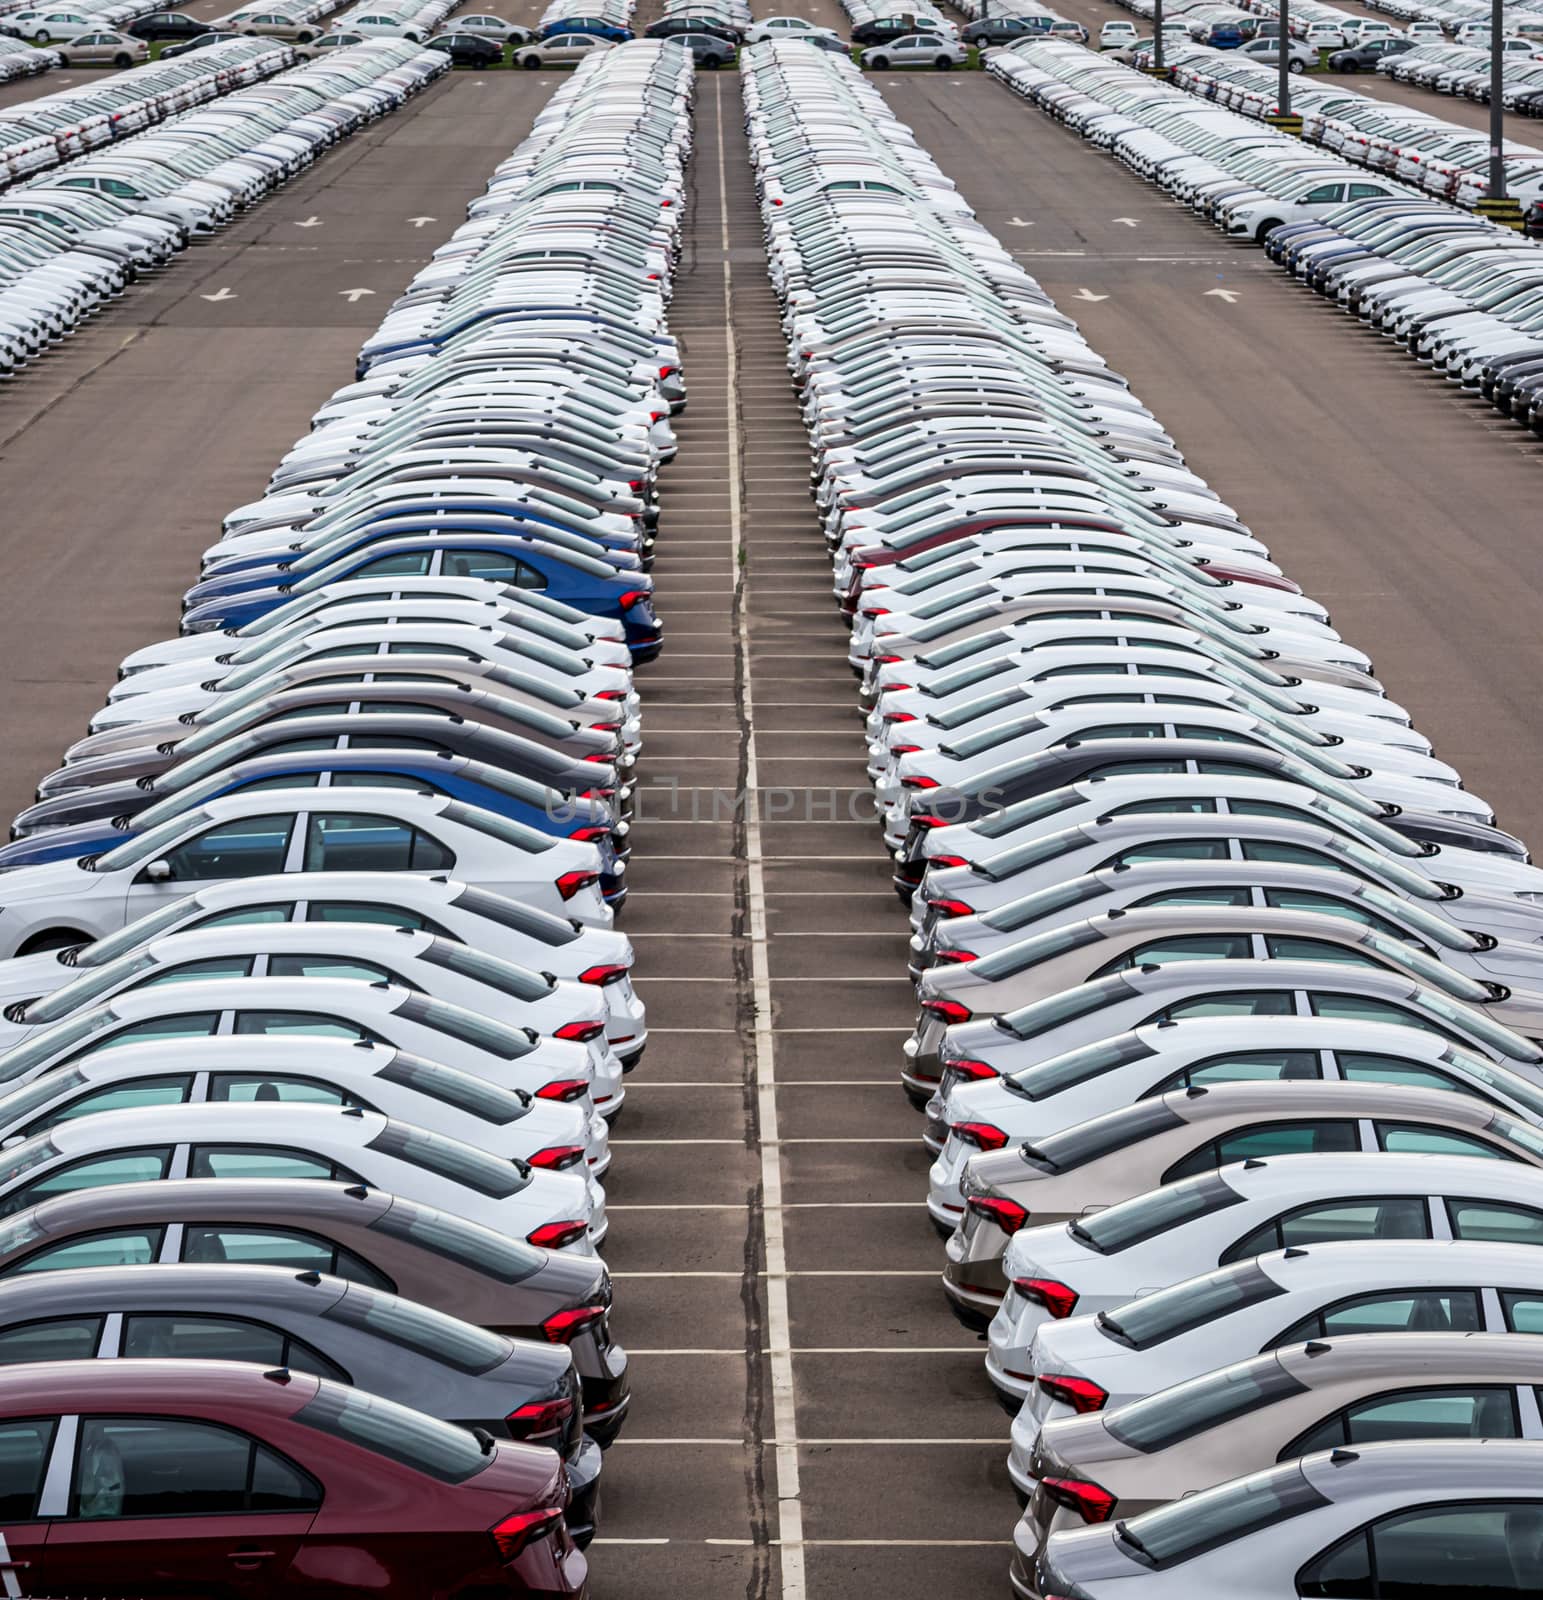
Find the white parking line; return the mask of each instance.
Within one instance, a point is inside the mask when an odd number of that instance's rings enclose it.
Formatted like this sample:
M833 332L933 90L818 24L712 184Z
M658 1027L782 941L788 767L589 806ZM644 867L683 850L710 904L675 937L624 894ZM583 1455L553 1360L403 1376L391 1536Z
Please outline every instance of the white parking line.
M817 1355L847 1356L894 1355L962 1355L981 1361L981 1352L978 1343L967 1346L823 1347L782 1348L780 1354L790 1357ZM744 1347L635 1348L628 1345L628 1357L685 1357L716 1356L744 1358ZM768 1356L778 1354L770 1345L758 1352Z

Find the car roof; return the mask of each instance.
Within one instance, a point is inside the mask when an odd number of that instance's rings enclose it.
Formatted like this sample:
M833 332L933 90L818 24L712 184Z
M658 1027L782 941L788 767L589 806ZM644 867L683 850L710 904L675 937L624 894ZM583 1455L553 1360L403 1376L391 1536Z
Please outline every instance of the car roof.
M49 1411L68 1414L111 1407L188 1414L243 1412L249 1415L290 1416L315 1395L323 1380L301 1371L290 1372L283 1383L267 1380L263 1368L249 1363L142 1360L130 1362L86 1360L30 1364L0 1368L0 1414L11 1415Z

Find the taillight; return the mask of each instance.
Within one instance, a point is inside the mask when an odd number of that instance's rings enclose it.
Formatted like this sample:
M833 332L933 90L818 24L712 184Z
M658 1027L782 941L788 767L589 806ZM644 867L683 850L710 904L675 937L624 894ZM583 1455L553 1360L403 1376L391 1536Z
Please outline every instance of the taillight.
M613 702L624 702L628 696L628 691L618 689L616 690L606 690L597 692L592 698Z
M502 1560L511 1564L531 1544L554 1533L563 1523L563 1510L559 1507L528 1512L516 1513L504 1519L491 1530L491 1536Z
M1044 1307L1054 1318L1063 1319L1071 1315L1079 1298L1075 1291L1060 1281L1031 1277L1013 1279L1013 1285L1018 1293Z
M543 1337L550 1343L566 1344L581 1333L591 1328L605 1317L608 1308L603 1305L587 1305L558 1311L547 1318L540 1325Z
M624 611L649 597L650 591L642 589L623 592L619 600L619 609Z
M1087 1414L1101 1410L1108 1398L1107 1391L1089 1380L1057 1374L1040 1374L1036 1380L1040 1388L1057 1400L1069 1405L1079 1414Z
M914 714L907 712L900 711L884 713L882 720L886 723L893 724L907 723L917 720Z
M893 756L901 756L921 751L923 746L906 743L898 743L888 746L889 754Z
M1086 1481L1055 1478L1040 1479L1042 1487L1053 1501L1077 1512L1087 1524L1108 1522L1116 1503L1116 1498L1098 1485Z
M583 889L596 885L599 881L599 873L587 871L572 871L559 876L555 885L562 899L566 901L572 898Z
M578 975L577 981L588 984L602 986L610 985L621 981L628 976L629 968L624 964L599 964L586 969Z
M961 964L971 962L978 958L976 953L968 950L942 950L935 952L934 960L938 963L950 963Z
M909 820L911 826L927 829L945 825L944 819L936 815L924 813L913 813Z
M966 1205L972 1212L997 1226L1005 1233L1010 1235L1020 1230L1028 1221L1029 1211L1017 1202L1004 1197L988 1195L975 1195L967 1198Z
M930 790L940 787L938 780L922 775L910 775L901 778L901 787L911 790Z
M890 608L882 607L875 607L871 608L863 608L860 614L864 617L871 618L875 618L886 615L892 614Z
M580 1145L546 1147L526 1159L529 1166L558 1171L570 1168L582 1161L586 1154L585 1147Z
M965 858L952 854L938 854L926 858L926 865L948 868L963 867L971 865Z
M556 1029L554 1037L567 1041L587 1043L602 1033L604 1029L604 1022L592 1020L571 1022Z
M948 1000L926 1000L921 1003L921 1010L951 1025L969 1021L972 1014L968 1008L956 1001Z
M573 1413L574 1403L571 1397L564 1396L553 1399L529 1402L517 1408L506 1416L506 1422L514 1438L533 1443L540 1443L560 1437Z
M931 900L927 902L928 908L940 918L950 918L974 915L974 908L961 900L946 898L939 900Z
M587 1232L588 1225L584 1220L570 1220L553 1221L538 1227L527 1236L527 1242L537 1247L554 1250L560 1249L583 1238Z
M544 1100L568 1103L580 1100L588 1091L589 1086L586 1080L557 1080L543 1086L536 1091L536 1097Z
M1000 1076L998 1070L984 1062L970 1058L946 1059L942 1063L946 1071L953 1073L965 1081L983 1081Z
M1008 1136L1004 1131L989 1123L967 1121L950 1124L950 1133L964 1142L984 1151L1001 1150L1007 1144Z
M600 825L587 825L569 833L567 837L578 842L594 843L609 838L611 831L610 826Z

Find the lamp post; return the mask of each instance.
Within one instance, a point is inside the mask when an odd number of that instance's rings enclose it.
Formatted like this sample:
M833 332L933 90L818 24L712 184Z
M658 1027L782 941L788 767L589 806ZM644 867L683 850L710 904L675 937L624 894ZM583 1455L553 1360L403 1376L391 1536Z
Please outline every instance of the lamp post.
M1278 60L1277 111L1280 118L1285 119L1291 116L1288 43L1289 39L1289 0L1279 0L1278 23L1279 27L1278 46ZM1494 0L1498 5L1502 0Z
M1155 73L1160 76L1165 75L1166 70L1165 57L1164 22L1164 0L1154 0L1154 19L1153 63Z
M1503 0L1491 0L1490 41L1490 82L1488 182L1485 196L1477 202L1477 210L1494 222L1517 229L1523 227L1521 206L1508 194L1504 160L1503 50L1505 26Z

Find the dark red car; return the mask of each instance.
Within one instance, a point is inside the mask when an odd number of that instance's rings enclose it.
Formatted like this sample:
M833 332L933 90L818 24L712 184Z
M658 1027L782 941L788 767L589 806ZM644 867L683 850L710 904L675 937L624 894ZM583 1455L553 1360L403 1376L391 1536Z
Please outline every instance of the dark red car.
M457 1428L380 1398L299 1372L226 1362L72 1361L0 1369L0 1560L14 1572L22 1595L147 1600L217 1594L230 1600L461 1600L465 1597L588 1597L586 1560L569 1539L562 1515L567 1485L556 1453Z

